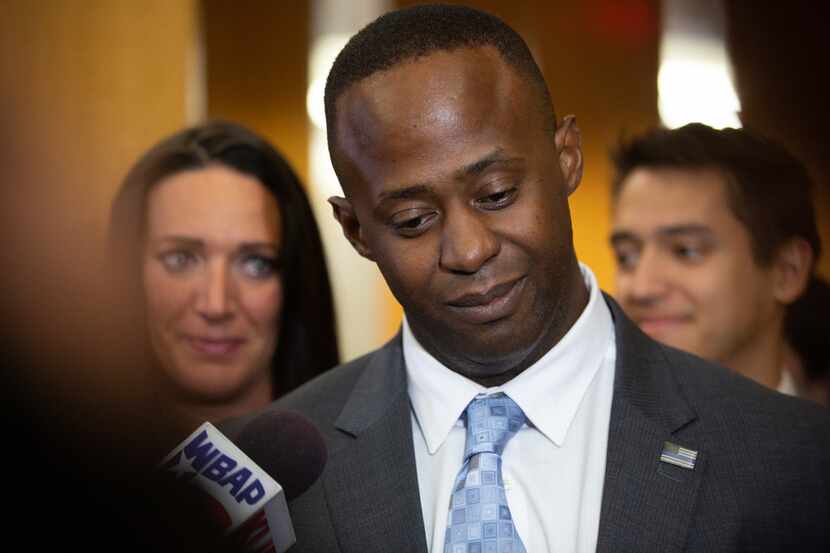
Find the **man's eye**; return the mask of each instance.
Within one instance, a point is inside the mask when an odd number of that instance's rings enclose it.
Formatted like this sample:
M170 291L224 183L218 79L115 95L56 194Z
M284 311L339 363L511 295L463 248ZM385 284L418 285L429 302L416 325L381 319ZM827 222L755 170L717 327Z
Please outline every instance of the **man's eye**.
M277 260L272 257L260 255L247 255L240 259L240 265L243 273L247 276L256 279L264 279L273 276L277 271Z
M197 258L192 252L181 250L162 253L159 257L162 264L170 273L178 273L183 272L196 264Z
M620 250L615 250L614 254L618 268L622 271L627 271L631 270L635 267L638 260L638 256L637 252Z
M517 188L510 188L508 189L499 191L485 196L477 200L477 204L484 209L500 209L511 204L514 200L518 191Z
M413 216L406 217L407 213L404 211L404 217L398 217L394 218L391 224L395 231L404 236L411 237L418 235L426 230L437 215L435 212L424 212L418 213Z
M689 245L680 244L674 246L672 251L675 257L685 261L698 261L702 259L704 255L704 253L701 248Z

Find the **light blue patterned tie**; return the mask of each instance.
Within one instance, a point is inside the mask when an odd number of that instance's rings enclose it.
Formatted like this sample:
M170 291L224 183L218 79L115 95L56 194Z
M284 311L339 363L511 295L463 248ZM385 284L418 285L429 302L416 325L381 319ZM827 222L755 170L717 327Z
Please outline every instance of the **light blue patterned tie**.
M525 414L507 395L499 394L477 397L471 401L466 410L466 439L464 463L457 477L450 502L444 549L444 553L526 553L525 548L514 526L511 514L507 504L502 475L502 453L506 444L525 422Z

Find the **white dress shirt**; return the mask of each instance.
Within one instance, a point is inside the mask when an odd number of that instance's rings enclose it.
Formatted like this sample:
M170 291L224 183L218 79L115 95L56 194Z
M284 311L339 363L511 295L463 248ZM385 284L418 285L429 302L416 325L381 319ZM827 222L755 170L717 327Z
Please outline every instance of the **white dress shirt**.
M779 384L776 389L777 391L786 395L797 397L799 396L798 389L794 379L790 371L783 367L781 374L781 378Z
M403 347L412 411L414 447L426 538L430 552L442 552L452 487L462 465L466 434L461 415L470 401L479 393L504 392L522 408L528 421L508 443L503 454L503 474L507 498L517 531L529 553L554 552L592 552L596 550L604 476L616 352L613 321L591 270L581 264L582 273L590 293L589 302L575 324L559 342L532 366L501 387L486 388L446 368L424 349L415 338L405 318L403 324Z

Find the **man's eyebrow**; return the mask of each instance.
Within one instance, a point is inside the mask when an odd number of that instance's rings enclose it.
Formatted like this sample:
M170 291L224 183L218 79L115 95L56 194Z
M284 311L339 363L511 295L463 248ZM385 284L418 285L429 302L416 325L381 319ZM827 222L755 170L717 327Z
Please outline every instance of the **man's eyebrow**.
M420 184L389 191L384 191L378 194L378 203L390 200L408 199L419 196L430 194L432 193L432 189L428 186L424 184Z
M457 177L464 178L462 177L474 176L479 174L495 163L503 163L517 161L521 158L508 158L500 147L478 160L462 167L457 173ZM378 204L391 200L410 199L416 197L433 194L433 188L426 184L415 184L417 185L407 186L395 190L380 192L377 197Z
M461 168L457 175L461 177L475 176L480 174L490 166L496 163L502 163L516 161L520 159L507 157L503 149L498 148L482 158Z
M689 223L691 224L682 224L659 227L657 231L657 235L665 237L671 237L685 235L693 235L710 236L713 234L710 228L701 224Z
M624 230L617 230L612 233L609 240L612 245L616 245L623 242L641 242L640 238L632 232Z
M692 235L697 236L710 237L714 234L711 229L705 225L693 223L682 224L662 226L658 228L654 234L659 237L664 238ZM611 234L610 239L611 245L615 245L625 242L642 242L643 238L631 231L625 230L616 230Z

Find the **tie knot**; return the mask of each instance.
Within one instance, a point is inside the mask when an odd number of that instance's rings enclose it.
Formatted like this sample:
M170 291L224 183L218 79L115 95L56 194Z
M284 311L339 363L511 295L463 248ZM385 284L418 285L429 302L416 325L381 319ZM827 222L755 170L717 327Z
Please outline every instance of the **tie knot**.
M507 443L525 422L526 418L523 412L514 401L502 393L489 396L477 397L472 400L466 409L467 431L465 454L465 460L477 453L489 452L501 455Z

